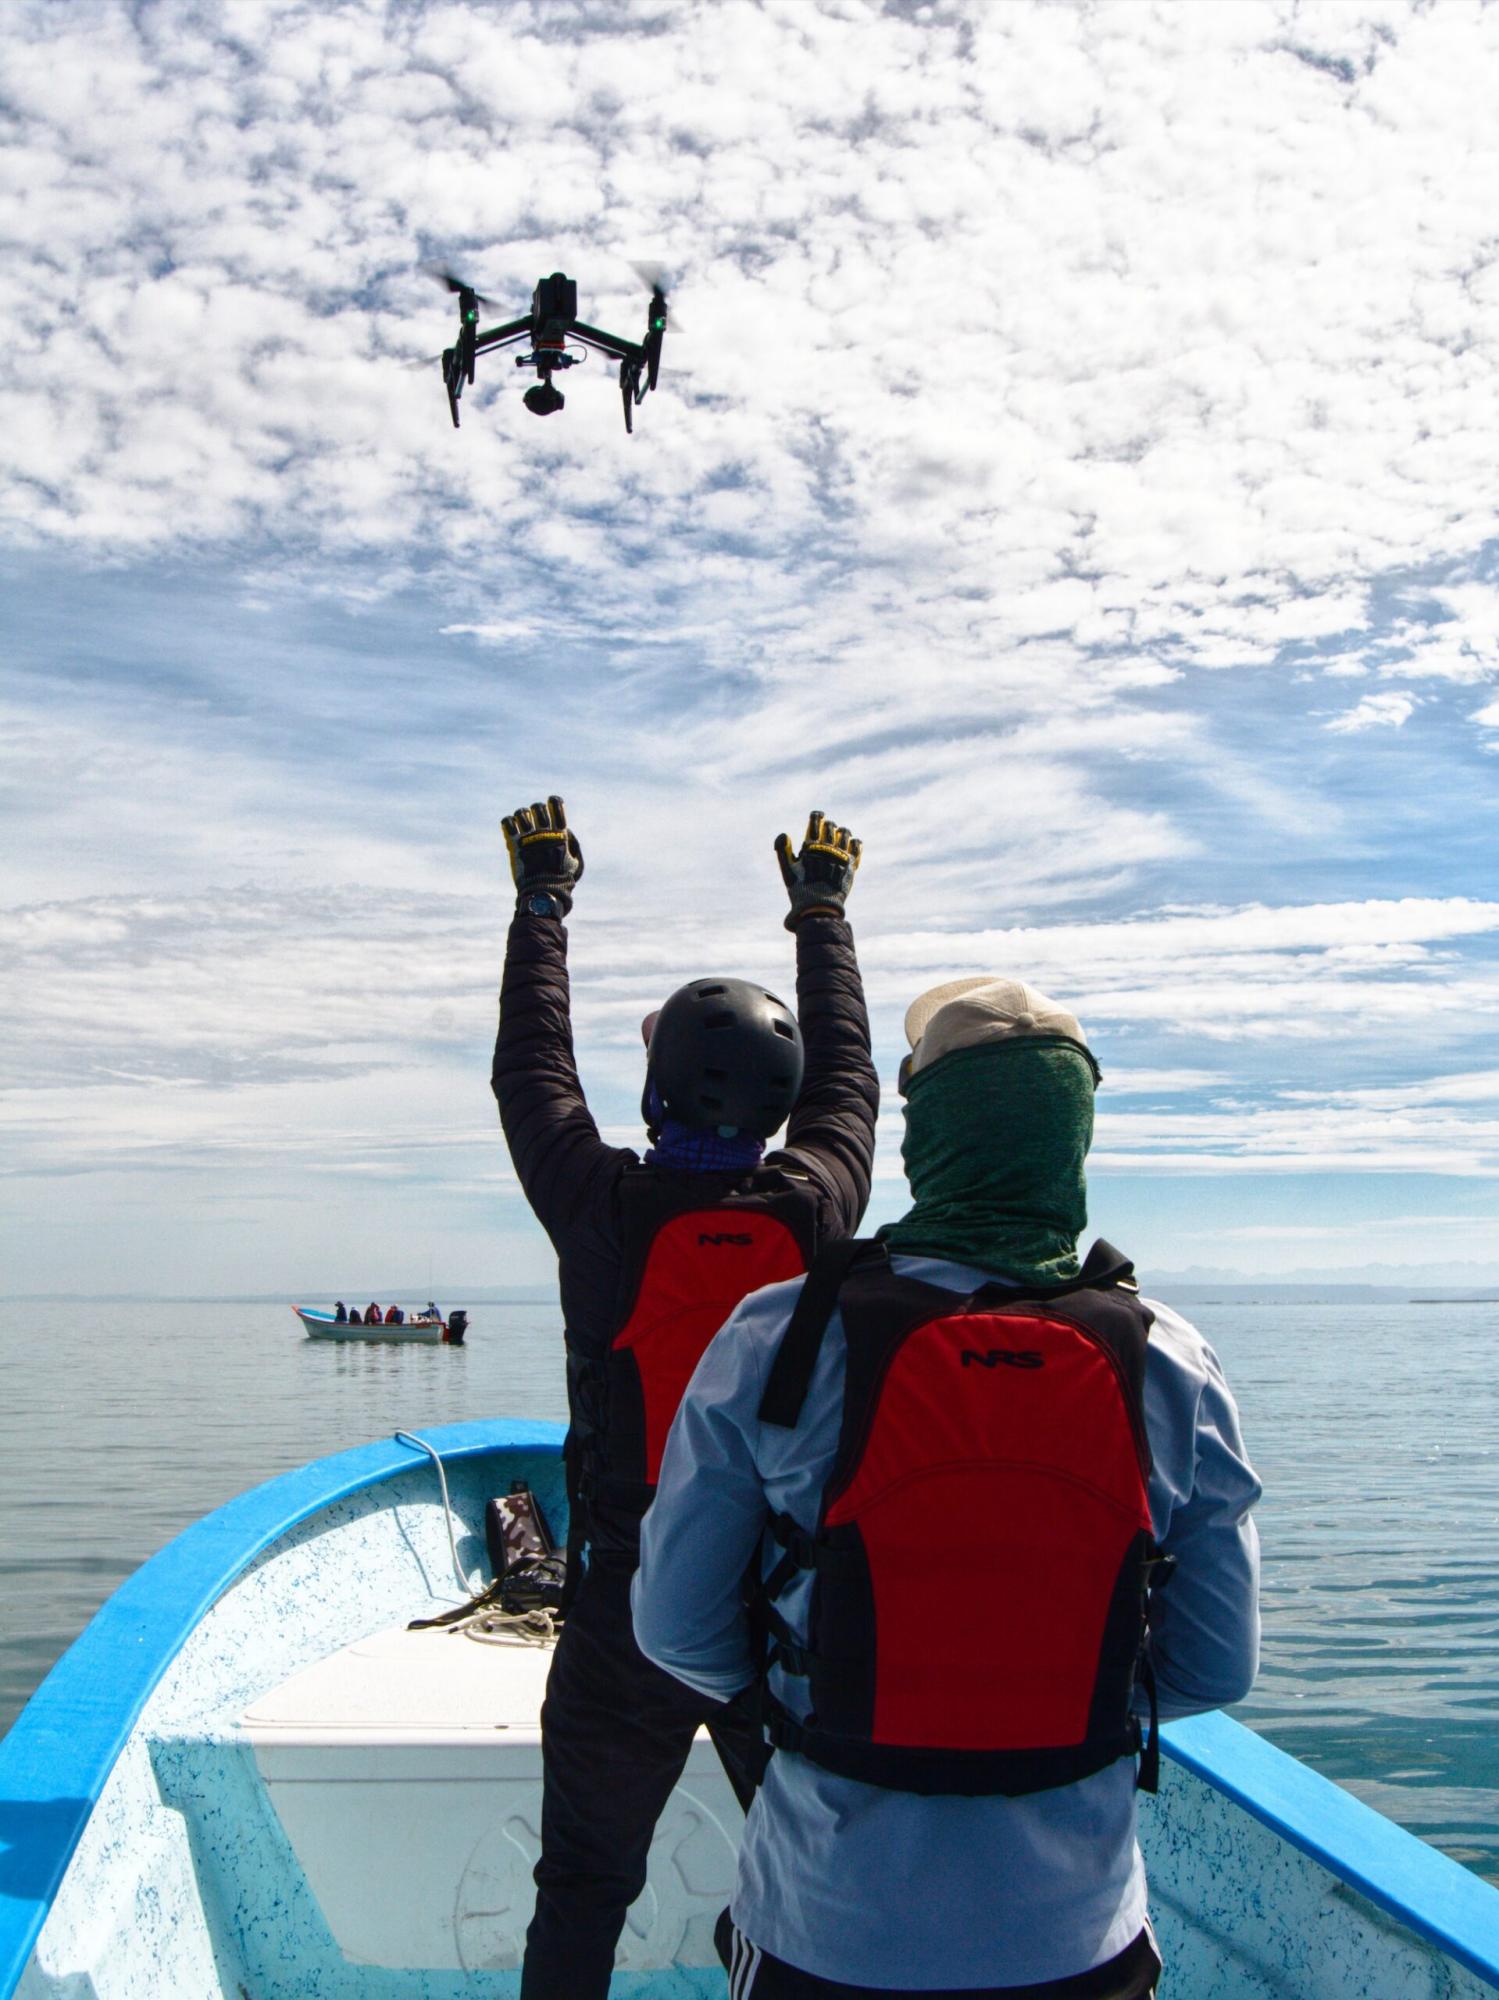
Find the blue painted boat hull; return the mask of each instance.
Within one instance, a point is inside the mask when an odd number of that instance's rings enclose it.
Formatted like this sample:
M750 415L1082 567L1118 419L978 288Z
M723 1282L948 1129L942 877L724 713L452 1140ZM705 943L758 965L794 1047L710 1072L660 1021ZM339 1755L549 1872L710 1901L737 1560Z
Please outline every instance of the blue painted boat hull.
M309 1732L289 1690L311 1687L330 1658L379 1651L378 1635L458 1596L433 1464L394 1442L337 1455L253 1491L198 1523L124 1584L49 1677L0 1750L0 2000L119 2000L148 1994L235 2000L440 2000L516 1994L537 1767L523 1729L508 1746L466 1735ZM1161 1794L1140 1807L1154 1916L1167 1959L1166 2000L1439 1996L1459 2000L1499 1991L1499 1892L1222 1715L1169 1726ZM691 1864L663 1866L627 1938L616 1995L723 1995L706 1928L732 1874L734 1827L706 1767L688 1770L663 1847ZM510 1422L456 1426L432 1434L448 1472L464 1570L481 1568L483 1500L526 1477L556 1524L565 1518L559 1426ZM320 1837L324 1804L390 1798L413 1769L430 1804L433 1780L469 1788L450 1820L473 1830L450 1858L419 1847L424 1864L451 1860L452 1893L414 1895L408 1922L393 1902L406 1875L390 1815L358 1811L333 1841ZM350 1897L335 1878L342 1848L375 1827L358 1867L390 1868L389 1887Z

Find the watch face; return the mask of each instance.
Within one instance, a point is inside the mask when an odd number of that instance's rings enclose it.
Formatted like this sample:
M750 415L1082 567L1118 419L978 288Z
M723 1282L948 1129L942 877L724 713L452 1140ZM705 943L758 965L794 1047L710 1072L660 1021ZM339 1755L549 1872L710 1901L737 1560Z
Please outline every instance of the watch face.
M555 915L555 905L552 897L545 892L536 892L530 896L528 906L531 913L540 916Z

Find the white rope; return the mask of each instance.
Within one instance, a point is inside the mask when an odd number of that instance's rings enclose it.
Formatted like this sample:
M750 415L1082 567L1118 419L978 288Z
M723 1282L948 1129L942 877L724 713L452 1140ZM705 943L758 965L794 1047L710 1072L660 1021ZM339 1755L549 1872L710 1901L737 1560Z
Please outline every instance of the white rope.
M463 1570L458 1557L452 1512L443 1463L436 1449L427 1441L406 1431L397 1431L394 1435L396 1441L423 1451L431 1458L437 1469L454 1571L465 1595L476 1596L482 1588L482 1578L470 1579Z
M560 1633L560 1625L550 1608L539 1607L520 1613L507 1613L492 1607L487 1607L451 1624L447 1631L463 1634L470 1639L491 1644L521 1644L547 1646L555 1643Z

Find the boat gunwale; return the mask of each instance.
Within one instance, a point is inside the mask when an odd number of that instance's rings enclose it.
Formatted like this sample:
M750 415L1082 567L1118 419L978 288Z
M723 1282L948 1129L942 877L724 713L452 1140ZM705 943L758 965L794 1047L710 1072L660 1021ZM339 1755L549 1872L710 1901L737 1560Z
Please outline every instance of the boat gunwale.
M1499 1989L1499 1888L1224 1711L1212 1711L1164 1724L1161 1745L1167 1755L1415 1934Z
M0 1743L0 2000L8 2000L18 1984L94 1808L145 1707L196 1625L252 1563L291 1531L341 1501L432 1463L392 1437L323 1457L247 1490L187 1526L120 1584L44 1678ZM422 1432L448 1464L519 1449L560 1454L566 1426L534 1419L489 1419L426 1428ZM40 1833L18 1827L39 1810L47 1814Z
M151 1695L201 1618L258 1557L306 1520L343 1500L431 1463L391 1437L322 1458L249 1489L187 1527L123 1581L44 1679L0 1744L0 2000L14 1993L88 1820ZM1499 1988L1499 1889L1221 1711L1166 1723L1161 1738L1166 1754L1417 1935ZM433 1427L422 1433L449 1463L521 1449L560 1454L565 1426L540 1420L490 1419ZM28 1846L20 1891L5 1886L16 1845L5 1824L9 1811L49 1806L73 1809L54 1813L39 1846Z

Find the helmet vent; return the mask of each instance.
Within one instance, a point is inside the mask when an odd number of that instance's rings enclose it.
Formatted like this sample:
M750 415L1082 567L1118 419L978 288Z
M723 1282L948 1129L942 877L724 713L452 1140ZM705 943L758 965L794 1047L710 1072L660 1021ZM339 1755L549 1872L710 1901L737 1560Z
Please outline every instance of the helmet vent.
M777 1035L787 1040L795 1040L796 1031L792 1024L786 1021L776 1020L772 1023L773 1030Z
M694 989L694 997L699 1000L722 996L726 990L723 984L714 984L700 985Z
M704 1067L703 1076L708 1080L717 1083L726 1082L729 1076L726 1069L714 1067Z
M731 1010L720 1010L706 1017L704 1025L707 1030L719 1030L727 1028L733 1028L736 1024L736 1016Z

